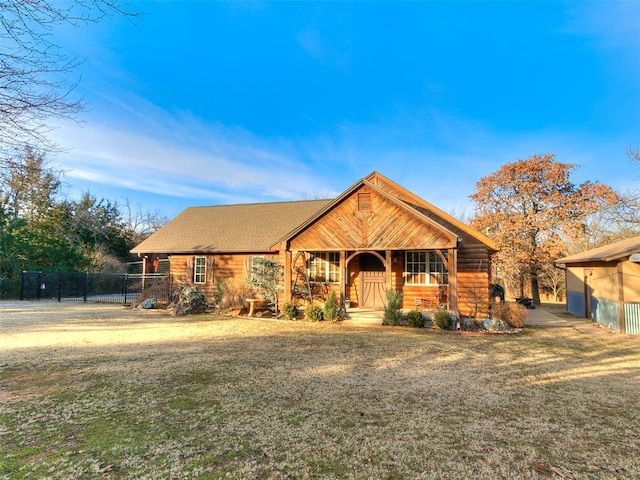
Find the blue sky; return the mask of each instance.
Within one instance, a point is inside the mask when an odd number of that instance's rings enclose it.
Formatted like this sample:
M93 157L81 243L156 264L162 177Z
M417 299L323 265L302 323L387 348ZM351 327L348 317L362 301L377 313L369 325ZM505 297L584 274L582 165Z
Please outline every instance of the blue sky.
M131 8L145 14L134 21L118 18L57 33L65 50L87 60L80 66L78 91L89 107L81 116L83 123L60 123L52 135L67 151L51 159L64 168L71 196L82 191L121 202L124 197L135 204L173 216L187 206L287 200L334 196L375 169L441 208L462 217L472 213L471 195L477 181L505 164L534 154L555 153L559 162L579 164L572 181L599 180L621 191L640 188L640 168L624 154L629 145L640 146L640 2L590 1L570 2L242 2L132 1Z

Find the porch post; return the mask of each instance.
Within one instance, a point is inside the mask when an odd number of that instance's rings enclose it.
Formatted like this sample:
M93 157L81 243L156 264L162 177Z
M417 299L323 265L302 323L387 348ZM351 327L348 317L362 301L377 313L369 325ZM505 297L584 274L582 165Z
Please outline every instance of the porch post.
M292 281L292 253L287 247L286 242L283 242L281 248L284 249L284 301L288 302L292 300L292 287L291 283Z
M340 291L340 298L339 302L341 307L344 306L344 302L347 297L346 294L346 278L347 274L346 269L346 252L343 250L341 250L339 256L339 263L340 279L339 277L340 285L339 287Z
M448 250L448 264L447 266L449 274L449 281L448 304L447 308L451 311L457 312L457 266L457 249L453 248Z
M392 250L386 250L385 255L385 283L386 289L385 294L393 288L392 275Z
M146 278L149 262L149 255L145 255L143 256L142 265L142 276L141 287L143 294L145 291L145 284Z

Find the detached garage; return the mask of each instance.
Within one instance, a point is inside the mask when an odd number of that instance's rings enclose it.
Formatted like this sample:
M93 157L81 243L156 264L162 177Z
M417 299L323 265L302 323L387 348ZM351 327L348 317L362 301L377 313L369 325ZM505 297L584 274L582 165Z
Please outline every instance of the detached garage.
M637 236L560 259L555 262L556 266L566 270L567 311L582 316L620 333L640 335L640 236Z

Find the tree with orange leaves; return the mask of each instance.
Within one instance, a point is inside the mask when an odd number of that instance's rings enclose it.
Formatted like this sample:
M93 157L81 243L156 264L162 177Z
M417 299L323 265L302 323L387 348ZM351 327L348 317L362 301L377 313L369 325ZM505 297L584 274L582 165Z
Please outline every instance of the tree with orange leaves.
M531 155L528 159L505 164L493 174L482 178L477 182L475 191L470 197L476 204L473 226L486 234L500 245L501 250L494 258L494 265L501 268L504 275L515 276L519 284L520 296L524 296L524 281L529 278L534 304L540 304L538 275L543 267L562 255L566 239L576 239L584 235L585 223L589 215L618 200L618 196L611 188L598 182L586 182L577 186L570 182L570 175L577 165L556 162L554 154Z

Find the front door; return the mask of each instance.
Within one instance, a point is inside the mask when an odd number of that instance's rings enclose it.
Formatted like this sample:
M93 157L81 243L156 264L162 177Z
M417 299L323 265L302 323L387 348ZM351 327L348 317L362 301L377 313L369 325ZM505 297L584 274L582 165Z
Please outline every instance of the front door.
M382 261L377 257L368 253L364 253L359 256L360 269L361 301L361 307L368 308L382 308L385 304L385 288L386 276L385 267Z

